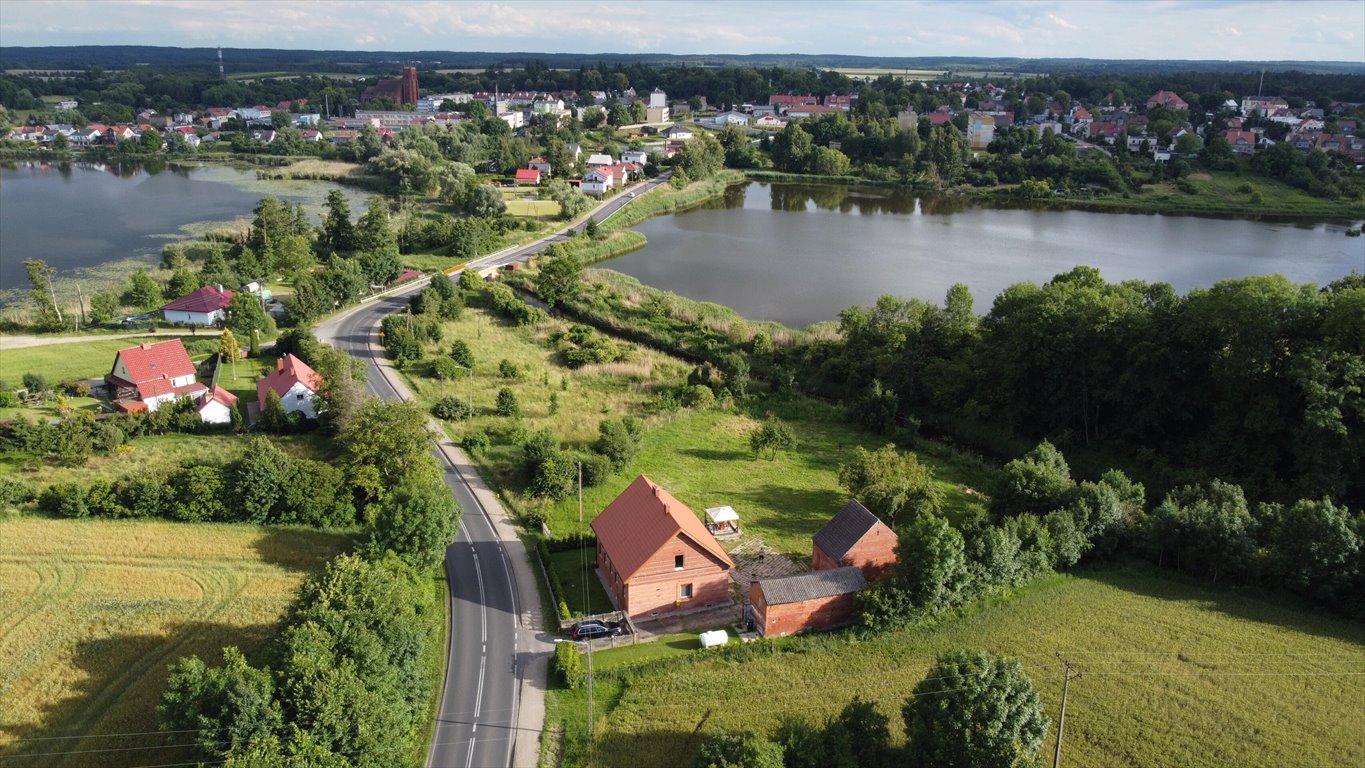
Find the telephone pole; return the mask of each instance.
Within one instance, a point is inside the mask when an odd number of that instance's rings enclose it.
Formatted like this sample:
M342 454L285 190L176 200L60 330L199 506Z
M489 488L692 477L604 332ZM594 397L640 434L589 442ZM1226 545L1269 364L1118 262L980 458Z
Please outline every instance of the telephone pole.
M1083 676L1082 672L1075 669L1071 663L1058 652L1057 657L1063 666L1064 670L1064 685L1058 724L1058 730L1054 755L1053 768L1060 768L1062 743L1069 682L1073 676L1079 678Z

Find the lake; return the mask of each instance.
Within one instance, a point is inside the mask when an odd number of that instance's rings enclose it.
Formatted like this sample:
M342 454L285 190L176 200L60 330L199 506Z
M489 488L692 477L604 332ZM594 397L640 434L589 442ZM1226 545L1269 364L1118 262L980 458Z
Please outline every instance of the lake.
M654 287L733 308L745 317L776 321L795 327L837 318L839 311L854 304L871 304L882 293L940 303L951 284L962 281L971 288L979 314L988 311L995 296L1008 285L1023 281L1041 283L1080 264L1098 267L1109 282L1130 279L1169 282L1181 293L1235 277L1281 272L1292 281L1324 284L1365 267L1365 238L1345 237L1346 223L1286 223L1197 217L989 207L974 201L883 188L750 182L729 188L724 198L684 213L651 219L636 227L649 239L647 247L599 265L626 273Z
M18 162L0 165L0 290L29 287L22 261L38 257L59 270L59 277L70 277L82 268L133 258L158 263L162 247L168 242L201 233L213 225L248 216L261 198L268 195L304 204L314 216L333 184L313 181L257 181L254 171L222 165L176 166L164 165ZM363 212L365 194L346 189L354 216Z

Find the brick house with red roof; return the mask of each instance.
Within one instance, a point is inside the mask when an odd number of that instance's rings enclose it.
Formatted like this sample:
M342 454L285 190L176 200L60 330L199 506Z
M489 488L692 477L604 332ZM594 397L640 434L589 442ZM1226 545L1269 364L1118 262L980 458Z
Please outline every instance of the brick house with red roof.
M206 285L195 291L174 300L161 308L167 322L206 326L212 326L226 319L226 311L234 295L233 291L224 290L221 286Z
M160 405L183 398L199 399L208 389L196 381L196 369L179 338L166 341L144 344L118 351L110 373L104 376L112 394L115 408L125 412L154 412Z
M264 410L269 392L274 391L279 397L286 413L300 412L308 419L316 418L313 400L323 386L323 379L312 368L291 353L287 353L278 360L275 368L271 373L257 382L258 405Z
M644 475L639 476L590 524L597 538L596 568L616 608L635 618L731 602L729 572L735 564L693 511Z

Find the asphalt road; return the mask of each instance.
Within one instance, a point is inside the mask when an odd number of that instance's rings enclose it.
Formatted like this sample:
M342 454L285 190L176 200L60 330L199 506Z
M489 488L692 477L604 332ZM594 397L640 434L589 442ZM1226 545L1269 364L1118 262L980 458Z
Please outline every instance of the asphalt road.
M450 594L449 653L436 726L427 764L430 768L499 768L512 765L525 655L518 657L519 599L538 600L536 595L519 596L506 551L483 507L454 466L437 450L445 472L444 478L463 511L459 534L446 550L445 569ZM396 374L375 364L381 352L376 333L383 317L402 310L421 283L372 301L318 326L318 337L367 363L367 387L372 394L385 399L401 399L405 393L388 378ZM524 260L566 237L563 230L541 241L476 261L476 267L501 266ZM595 208L592 215L602 222L635 199L622 194ZM663 175L633 190L637 195L667 181ZM517 754L516 764L534 765L537 756Z

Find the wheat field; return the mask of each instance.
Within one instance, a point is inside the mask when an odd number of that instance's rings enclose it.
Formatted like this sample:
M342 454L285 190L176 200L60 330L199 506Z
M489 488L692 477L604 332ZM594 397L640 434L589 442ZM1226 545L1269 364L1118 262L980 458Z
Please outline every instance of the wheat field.
M184 746L194 734L157 735L156 711L170 663L192 653L218 664L222 645L238 645L251 658L269 642L304 581L349 544L346 536L303 530L270 529L245 525L190 524L156 521L53 520L38 518L0 519L0 702L0 763L9 767L162 765L193 758Z

